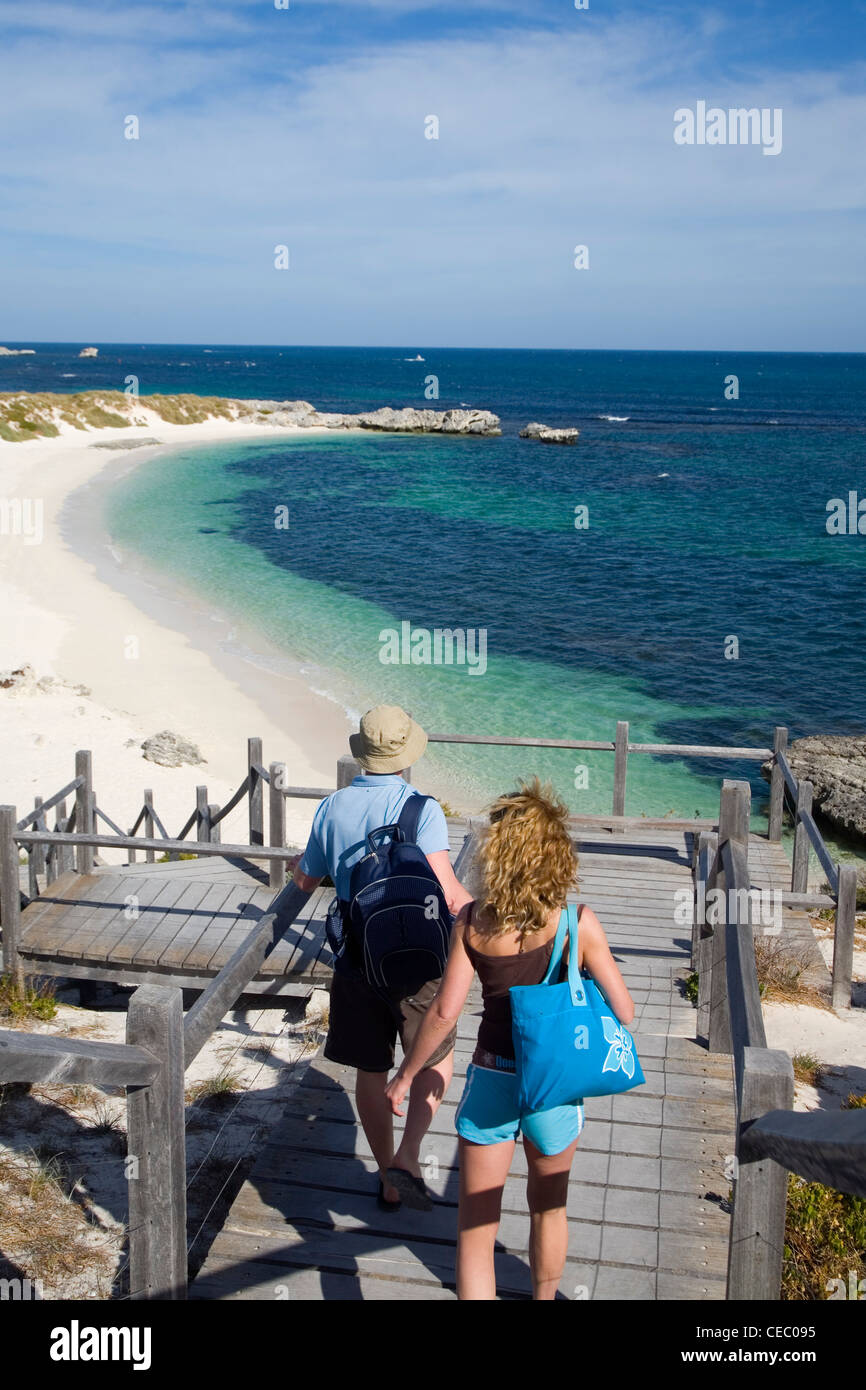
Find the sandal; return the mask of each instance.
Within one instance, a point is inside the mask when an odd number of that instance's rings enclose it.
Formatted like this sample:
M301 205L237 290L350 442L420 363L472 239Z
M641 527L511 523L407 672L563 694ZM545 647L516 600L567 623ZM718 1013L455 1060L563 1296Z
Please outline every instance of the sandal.
M390 1182L400 1193L403 1203L411 1209L428 1212L433 1209L433 1203L423 1181L406 1170L396 1167L392 1167L387 1170L387 1175Z

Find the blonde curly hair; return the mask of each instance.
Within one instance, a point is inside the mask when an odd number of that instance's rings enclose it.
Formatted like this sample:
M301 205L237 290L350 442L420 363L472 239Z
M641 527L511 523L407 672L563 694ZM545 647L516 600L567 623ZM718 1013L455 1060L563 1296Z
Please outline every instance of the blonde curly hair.
M544 928L551 910L565 906L568 891L577 883L578 860L567 827L568 807L554 792L550 784L542 785L535 776L531 781L519 781L518 790L499 797L490 808L490 823L480 848L479 858L483 879L483 889L478 902L480 913L494 920L490 927L476 920L476 929L491 934L503 934L517 929L529 935Z

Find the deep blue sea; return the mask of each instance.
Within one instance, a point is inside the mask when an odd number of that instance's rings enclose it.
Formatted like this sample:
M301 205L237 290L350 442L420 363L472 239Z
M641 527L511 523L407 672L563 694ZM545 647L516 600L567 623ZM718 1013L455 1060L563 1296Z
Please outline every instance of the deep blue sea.
M135 374L142 394L180 391L250 398L305 399L326 410L354 410L392 405L484 407L502 416L502 438L305 436L186 448L142 466L110 494L107 519L113 540L267 636L353 712L383 700L401 703L435 731L607 739L628 718L633 741L767 745L778 722L793 734L866 732L866 534L828 535L827 502L858 490L866 500L866 355L456 350L411 345L389 349L107 345L96 360L78 359L78 347L34 343L35 357L0 358L0 390L120 389ZM519 774L538 770L579 810L610 809L613 758L568 752L435 751L430 764L439 781L475 797L504 789ZM767 790L753 764L630 758L627 810L640 814L712 814L721 775L751 777L757 806ZM486 666L382 663L383 633L407 621L416 630L463 629L486 634ZM580 428L577 446L561 447L518 439L518 429L532 420ZM728 377L738 377L739 399L725 398ZM439 399L424 398L432 375L438 380ZM279 507L288 508L288 528L274 525Z

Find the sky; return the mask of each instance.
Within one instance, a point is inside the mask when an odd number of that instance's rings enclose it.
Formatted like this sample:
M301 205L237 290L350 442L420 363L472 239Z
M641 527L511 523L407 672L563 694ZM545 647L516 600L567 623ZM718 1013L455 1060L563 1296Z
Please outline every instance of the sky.
M866 351L866 160L866 0L653 4L648 0L590 0L584 10L564 0L293 0L145 0L132 6L115 0L0 0L0 342L99 342L839 351ZM709 108L781 111L781 151L766 155L761 144L675 142L675 111ZM138 139L126 139L130 115L138 119ZM288 250L288 269L275 266L279 246Z

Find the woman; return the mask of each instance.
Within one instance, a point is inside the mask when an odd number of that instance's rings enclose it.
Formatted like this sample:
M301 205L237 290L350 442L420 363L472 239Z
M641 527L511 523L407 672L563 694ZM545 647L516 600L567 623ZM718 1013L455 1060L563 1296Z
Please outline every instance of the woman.
M482 986L483 1008L477 1043L456 1117L460 1157L460 1181L456 1287L460 1300L495 1299L494 1247L500 1218L502 1195L518 1135L522 1132L528 1167L527 1193L530 1213L530 1262L534 1299L554 1299L567 1255L566 1199L570 1167L585 1117L582 1103L521 1115L516 1103L518 1081L511 1030L510 986L540 983L546 973L561 912L576 881L577 862L567 827L568 808L536 780L495 801L480 854L484 888L479 898L463 907L455 922L448 962L439 992L427 1012L411 1049L386 1091L396 1115L417 1073L456 1023L477 971ZM634 1017L634 1006L596 915L585 905L579 914L578 963L596 980L621 1024L628 1025Z

